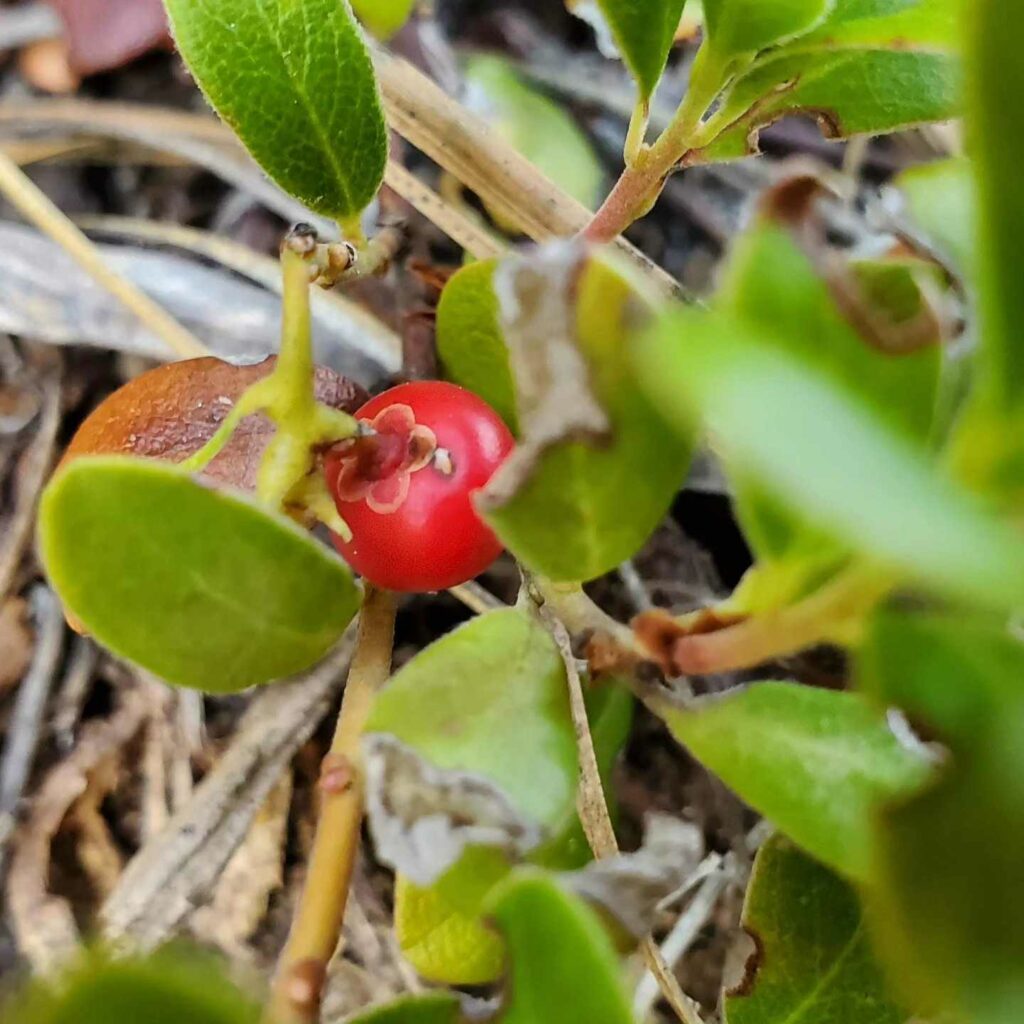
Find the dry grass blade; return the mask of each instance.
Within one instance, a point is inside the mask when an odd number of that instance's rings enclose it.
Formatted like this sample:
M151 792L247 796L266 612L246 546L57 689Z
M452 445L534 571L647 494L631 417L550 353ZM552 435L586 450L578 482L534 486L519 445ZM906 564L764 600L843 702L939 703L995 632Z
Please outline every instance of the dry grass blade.
M476 223L422 182L395 160L389 160L385 175L385 184L465 250L478 259L501 257L509 248L504 242L484 227Z
M352 649L354 634L352 629L330 657L310 673L289 684L278 684L261 692L251 703L227 752L195 791L194 798L133 858L101 912L107 937L127 939L146 950L163 942L209 892L248 831L261 806L294 754L313 732L339 690Z
M63 646L64 626L63 612L57 597L44 585L38 584L32 592L32 601L36 626L36 647L29 670L19 686L13 714L6 731L7 736L0 765L0 851L5 837L9 832L30 774L42 727L45 707L57 673Z
M202 230L169 223L117 216L92 216L77 219L77 223L85 231L113 236L135 242L170 246L215 262L253 281L275 294L281 295L281 273L278 261L258 253L244 245ZM310 294L314 318L345 346L364 353L369 358L380 363L386 372L397 372L401 363L401 342L397 335L358 304L333 291L313 289Z
M120 706L111 718L88 723L83 729L75 749L48 774L36 794L30 816L18 834L7 882L7 904L18 947L36 971L45 972L58 967L64 958L76 951L79 935L68 903L48 892L50 845L68 810L78 797L86 791L90 774L134 737L145 719L145 704L137 690L119 688Z
M56 241L96 280L160 337L177 356L186 358L205 354L207 350L193 335L146 295L129 282L110 270L89 240L30 180L9 157L0 153L0 189L28 220Z
M541 616L551 633L565 666L569 693L570 709L576 738L580 772L577 809L589 845L596 858L613 857L619 850L600 775L597 758L586 709L581 681L568 630L556 616L542 604L539 609ZM682 1024L704 1024L693 1002L683 991L655 942L649 937L641 942L641 950L648 969L657 981L658 987Z
M33 438L21 459L16 471L14 508L4 527L0 547L0 599L5 597L11 586L27 545L31 537L37 502L54 460L61 417L61 376L58 368L44 375L41 381L42 401L38 421Z
M548 179L532 163L498 137L486 123L446 95L441 88L407 62L377 49L373 55L388 118L391 127L488 203L488 207L536 241L567 237L581 233L591 220L591 212ZM648 275L649 279L666 292L678 293L680 284L621 237L614 244L619 251Z

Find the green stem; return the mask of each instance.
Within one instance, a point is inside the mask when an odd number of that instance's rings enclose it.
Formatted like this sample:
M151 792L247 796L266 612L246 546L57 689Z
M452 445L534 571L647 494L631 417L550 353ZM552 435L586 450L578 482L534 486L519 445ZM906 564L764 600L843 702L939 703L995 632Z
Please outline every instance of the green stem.
M281 257L283 281L283 315L280 353L273 375L277 382L278 404L284 412L309 410L314 401L314 365L312 352L309 266L303 257L286 245L283 249Z
M582 234L588 240L600 243L611 241L652 208L658 197L668 176L702 136L703 119L726 83L735 66L733 62L722 62L705 42L696 55L686 96L670 124L652 146L639 152L635 163L628 165L607 198Z

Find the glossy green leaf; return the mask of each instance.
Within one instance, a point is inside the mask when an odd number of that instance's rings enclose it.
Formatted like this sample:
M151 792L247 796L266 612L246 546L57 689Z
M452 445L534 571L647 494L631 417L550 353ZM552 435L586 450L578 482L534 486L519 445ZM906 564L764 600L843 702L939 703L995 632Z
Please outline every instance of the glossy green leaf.
M760 59L731 86L713 120L718 133L700 155L707 161L736 159L756 152L759 130L790 114L814 115L828 138L844 138L859 134L882 134L921 123L949 119L959 111L959 63L951 56L942 52L868 48L832 48L825 46L802 48L798 45Z
M691 441L673 431L634 382L627 355L634 327L650 315L625 277L608 265L595 259L588 264L578 284L577 343L589 365L593 390L611 420L611 439L600 444L564 440L543 450L531 473L508 502L486 512L486 518L510 550L531 569L556 581L571 582L589 580L610 571L637 552L666 513L685 478L692 452Z
M755 937L758 951L750 963L741 990L727 993L724 1002L725 1024L904 1024L908 1016L892 1002L872 950L858 894L850 885L777 834L759 850L746 897L742 922L745 930Z
M382 181L387 152L386 129L370 56L346 0L165 0L179 50L212 105L238 135L260 165L283 188L321 214L349 223L371 202Z
M681 20L686 0L597 0L597 4L610 30L615 43L638 85L642 102L649 100L662 76L673 41Z
M353 10L362 23L378 38L386 40L399 31L412 15L416 0L351 0Z
M878 830L871 906L882 947L892 964L892 977L927 1009L944 1008L966 1024L1000 1024L1024 1018L1024 889L1017 884L1024 859L1024 751L1020 739L1024 729L1024 649L1018 636L997 624L974 621L969 614L920 614L891 611L882 614L863 652L858 673L861 686L884 704L899 706L949 750L935 783L916 797L890 806L882 816Z
M808 32L821 22L835 0L773 0L767 3L762 0L704 0L704 19L708 44L721 63L736 56L755 53L774 44L794 38Z
M1006 609L1024 606L1024 540L974 499L939 476L919 449L887 426L863 400L780 351L768 352L756 327L719 314L678 311L646 336L638 348L638 366L649 393L686 437L700 419L733 466L756 481L773 500L787 507L796 501L808 521L827 531L834 539L942 592L964 596L987 606Z
M565 110L522 80L508 63L498 57L479 55L470 59L466 65L467 106L482 116L516 149L565 191L589 208L593 208L601 195L605 176L602 165L588 138Z
M36 981L10 1005L0 1007L0 1017L17 1024L124 1024L128 1022L155 1024L257 1024L261 1014L258 1004L238 990L215 963L191 951L167 948L145 959L134 958L113 960L101 954L88 954L64 976Z
M498 302L492 285L496 259L472 263L458 271L445 285L437 311L437 351L447 378L484 398L498 413L514 433L518 432L515 392L508 352L500 324Z
M239 494L206 488L175 467L154 461L119 457L81 457L59 472L44 492L40 505L39 543L46 570L64 604L102 644L170 682L214 692L231 692L310 668L335 643L357 610L360 595L347 567L336 556L289 521L266 512Z
M611 941L597 914L560 887L553 877L528 873L515 876L495 892L489 912L505 937L509 953L509 982L504 1006L496 1019L505 1024L633 1024L632 1010L619 976L619 962Z
M1024 311L1024 292L1019 271L1024 252L1024 198L1020 185L1020 169L1024 154L1024 109L1020 103L1024 82L1024 63L1020 60L1024 39L1024 8L991 0L978 0L970 5L969 17L973 34L969 81L969 125L978 191L980 296L982 353L980 383L986 404L999 415L1019 414L1024 406L1024 335L1020 332Z
M971 166L966 160L946 160L914 167L899 176L896 183L906 199L909 215L928 241L935 245L943 256L952 259L960 270L974 276L976 216L974 189Z
M432 992L427 994L402 998L389 1003L372 1008L364 1013L346 1019L348 1024L463 1024L465 1019L462 1014L458 998L446 992Z
M925 762L903 749L882 720L857 696L788 683L760 682L711 700L692 710L668 707L659 711L675 737L743 799L804 848L846 875L860 879L868 874L871 814L878 803L918 787L928 775Z

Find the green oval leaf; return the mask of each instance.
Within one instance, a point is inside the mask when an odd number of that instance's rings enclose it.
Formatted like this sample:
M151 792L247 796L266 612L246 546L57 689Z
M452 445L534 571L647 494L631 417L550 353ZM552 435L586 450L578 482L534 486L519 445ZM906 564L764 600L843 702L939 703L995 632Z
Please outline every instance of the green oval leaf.
M513 877L496 891L489 910L505 938L509 952L509 982L505 1003L497 1019L504 1024L633 1024L632 1009L619 978L619 963L611 941L595 912L563 890L553 877L525 872Z
M165 0L178 48L211 104L236 133L270 177L316 212L350 223L373 199L382 181L387 154L386 128L370 56L346 0Z
M590 209L600 198L605 177L602 165L589 140L570 115L546 96L522 81L510 65L500 58L492 56L475 56L468 61L465 71L467 87L466 105L486 119L505 140L570 195Z
M39 543L46 570L64 604L102 644L172 683L213 692L231 692L304 670L320 659L337 640L358 608L359 592L343 562L288 520L271 515L240 495L202 486L176 467L149 460L120 457L80 457L60 472L46 488L40 504Z
M725 1024L904 1024L908 1016L890 1000L880 968L873 955L858 894L851 886L777 834L759 850L746 897L742 921L744 927L758 945L740 990L727 993L724 1002Z
M650 394L684 434L700 419L725 452L730 464L754 479L775 502L790 508L796 501L803 516L834 539L944 593L965 597L991 608L1012 609L1024 606L1024 540L978 501L941 477L928 461L924 452L882 421L863 399L780 351L766 351L757 328L727 316L678 311L645 337L638 349L638 365Z
M550 634L528 613L512 608L480 615L431 645L400 669L376 698L366 731L390 733L438 766L483 775L503 789L521 813L550 829L562 823L565 807L575 801L577 765L574 734L569 712L564 666Z
M830 46L883 45L898 48L933 46L955 48L961 30L958 0L836 0L831 11L815 30L801 40L802 44L819 43Z
M648 102L664 71L669 53L681 20L686 0L597 0L597 4L610 30L613 39L639 88L641 102Z
M351 0L353 9L360 20L373 34L382 40L386 40L399 31L409 19L414 9L416 0Z
M913 797L886 808L878 823L870 907L882 949L892 964L892 977L927 1010L944 1009L954 1018L977 1024L1003 1024L1023 1018L1024 996L1024 888L1016 884L1024 857L1024 752L1020 740L1024 726L1024 645L1004 623L980 621L967 614L918 614L889 610L880 614L859 661L858 677L861 687L884 704L900 706L942 743L945 753L933 785Z
M924 232L929 241L937 245L944 255L954 260L960 270L974 277L976 214L972 167L966 160L954 159L921 165L902 173L896 180L906 199L911 217Z
M567 437L544 446L514 492L497 503L486 500L486 518L509 549L531 569L556 581L584 581L603 575L637 552L665 514L684 480L692 452L691 441L671 429L633 379L628 354L635 324L644 322L650 311L624 275L598 258L587 262L576 286L575 337L564 342L576 345L589 371L588 384L610 420L610 437L589 443Z
M720 63L736 56L756 52L785 40L789 40L809 31L821 21L833 4L834 0L733 0L704 0L703 4L707 43Z
M60 978L36 981L10 1005L0 1006L4 1019L21 1024L124 1024L129 1021L153 1024L255 1024L260 1018L260 1006L240 992L210 958L177 947L164 949L145 959L111 959L102 954L91 953Z
M494 291L493 279L498 260L485 260L463 267L445 285L437 310L437 349L446 377L485 399L505 421L514 434L518 432L515 392L508 352L500 324L498 301Z
M816 118L828 138L844 138L859 134L881 134L922 123L949 119L957 114L960 104L960 66L956 59L946 53L878 48L837 48L818 46L802 49L800 45L770 53L756 63L730 87L713 119L716 135L700 155L704 161L732 160L756 153L759 130L790 114L806 114Z
M869 872L872 815L878 804L919 787L929 774L925 761L907 752L877 714L858 696L787 683L765 682L727 693L690 710L668 707L657 709L676 738L743 799L811 853L852 878L866 878Z

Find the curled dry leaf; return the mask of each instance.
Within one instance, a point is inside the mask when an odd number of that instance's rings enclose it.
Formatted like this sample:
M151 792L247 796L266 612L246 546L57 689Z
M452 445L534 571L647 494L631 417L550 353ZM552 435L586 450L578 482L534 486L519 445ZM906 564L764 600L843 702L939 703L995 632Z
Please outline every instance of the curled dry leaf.
M210 356L163 365L134 378L100 404L81 425L64 455L62 464L81 455L124 454L179 462L191 455L211 438L236 401L249 386L269 373L277 357L270 357L257 364L237 366ZM245 418L225 447L203 472L207 478L244 489L253 489L263 451L275 430L273 424L260 413ZM319 401L353 413L368 397L359 385L322 366L316 370L316 394Z
M946 271L925 249L914 247L909 240L892 239L887 251L879 259L857 260L829 243L830 227L826 211L829 205L841 202L816 175L803 173L786 178L767 190L761 201L761 216L785 228L826 283L839 310L868 345L895 357L945 342L956 333L960 320L954 301L944 294Z
M504 792L492 782L478 775L437 768L409 747L388 734L371 734L364 739L368 814L378 856L420 887L430 885L458 862L465 849L475 845L505 851L513 861L520 860L543 839L539 826L520 815Z
M703 833L697 826L665 815L651 815L646 822L644 842L639 850L593 861L582 869L567 876L566 883L574 892L603 909L639 941L651 931L659 904L683 886L696 870L704 854Z
M167 18L161 0L46 0L60 16L65 26L71 66L80 74L90 74L119 67L155 48L171 45Z
M480 496L484 508L498 508L514 495L533 470L540 455L549 447L567 441L598 442L607 438L612 425L592 390L587 362L576 344L576 283L589 255L585 244L575 240L554 242L519 253L498 265L494 274L494 288L499 300L500 315L516 389L517 409L522 430L519 444Z

